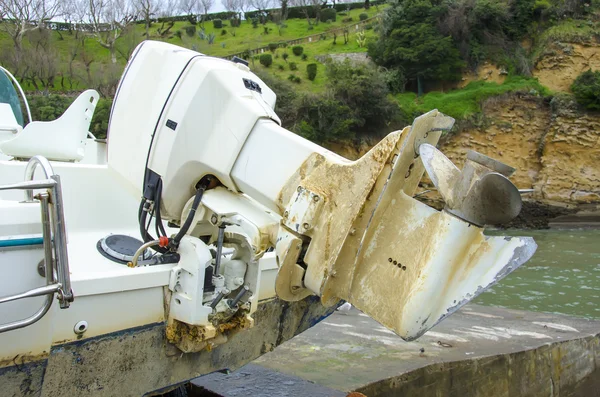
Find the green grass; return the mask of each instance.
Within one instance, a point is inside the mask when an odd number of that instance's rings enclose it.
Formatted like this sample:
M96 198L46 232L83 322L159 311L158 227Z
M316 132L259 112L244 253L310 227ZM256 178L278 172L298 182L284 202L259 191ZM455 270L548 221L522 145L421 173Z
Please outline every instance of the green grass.
M192 37L186 36L185 27L189 26L189 22L176 22L171 32L182 31L181 38L174 35L164 41L198 51L205 54L218 57L266 46L270 43L286 41L316 34L324 33L327 39L303 44L309 57L305 62L291 53L291 49L286 49L290 54L288 61L295 61L298 65L298 71L285 73L277 70L277 63L286 63L280 58L275 60L269 71L280 78L287 78L290 73L296 74L303 80L299 88L314 91L322 90L325 84L324 73L324 66L320 64L317 77L313 83L306 78L306 64L315 62L314 56L331 53L348 52L364 52L367 48L360 48L356 42L356 29L351 26L349 44L343 45L343 36L338 36L337 45L332 45L333 35L327 32L332 29L358 22L360 14L365 12L371 17L382 11L386 6L378 6L367 10L361 9L351 10L344 16L338 15L335 22L313 24L311 30L305 19L290 19L285 22L287 27L280 30L275 23L269 22L256 28L248 21L243 21L240 27L232 29L229 25L229 21L223 21L224 25L221 29L215 29L211 21L204 23L205 34L215 33L215 42L210 46L206 40L201 40L197 33ZM51 91L59 92L66 91L78 91L88 88L85 82L85 71L83 51L80 47L73 67L79 75L71 82L67 73L68 61L78 42L73 34L66 32L51 32L51 48L57 59L58 75ZM106 76L111 66L109 50L101 46L91 35L84 42L84 52L87 59L92 59L91 67L92 75ZM120 74L126 62L128 53L145 38L145 28L143 24L136 24L131 31L117 41L117 47L122 50L117 55L118 65L114 73ZM6 33L0 30L0 62L2 62L2 54L8 54L13 46L12 40ZM162 23L154 23L150 29L151 40L159 40L157 30L161 27ZM29 83L24 81L23 88L28 91L36 89ZM342 22L343 18L352 17L352 22ZM374 37L373 30L368 30L367 37ZM27 48L31 45L24 39L23 47ZM197 24L197 32L201 31L201 24ZM286 50L281 48L276 51L281 54ZM254 67L261 67L256 60ZM221 35L223 29L228 33ZM265 26L269 32L265 35Z
M402 111L407 115L411 117L431 110L436 109L458 120L464 120L468 119L472 116L481 112L481 104L485 99L511 92L534 90L541 95L549 95L550 93L547 88L541 85L536 79L514 76L508 78L503 84L499 84L491 82L479 81L472 82L462 89L445 93L439 92L431 92L426 94L419 98L413 93L405 93L396 95L396 98Z
M600 35L600 22L595 22L591 20L577 20L567 19L561 21L545 30L541 33L537 40L537 43L532 54L532 59L538 59L549 45L556 42L577 43L590 41L596 36Z
M327 78L325 74L325 65L314 58L320 55L336 53L346 53L367 52L366 46L360 47L356 40L358 31L350 32L348 44L344 44L343 36L338 35L335 46L333 43L333 35L327 34L325 39L309 43L302 44L305 54L307 54L307 59L303 61L301 56L295 56L289 47L277 49L273 55L273 64L267 69L259 63L258 59L252 59L250 62L251 69L263 70L281 79L287 80L290 74L297 76L301 78L301 82L297 85L299 90L314 92L320 92L326 89L327 83ZM317 75L314 81L310 81L307 77L306 66L311 63L317 63ZM376 38L376 34L371 30L367 30L365 34L367 38L367 43ZM291 62L296 62L298 69L295 71L291 71L289 65ZM286 51L289 56L286 63L281 56ZM278 65L282 65L284 69L283 71L279 69ZM276 54L279 58L275 58Z

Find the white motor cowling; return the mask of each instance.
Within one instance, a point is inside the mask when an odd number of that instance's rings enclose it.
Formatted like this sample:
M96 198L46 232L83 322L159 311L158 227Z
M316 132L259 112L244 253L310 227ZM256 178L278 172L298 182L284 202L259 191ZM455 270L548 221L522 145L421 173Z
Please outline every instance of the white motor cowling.
M206 56L165 43L145 41L136 49L122 77L112 109L109 130L109 166L120 174L141 194L148 184L155 185L157 179L162 179L162 217L168 219L178 219L187 200L194 195L197 183L206 175L213 175L230 190L238 190L230 174L244 143L258 120L264 119L275 124L281 122L274 112L275 94L244 64Z

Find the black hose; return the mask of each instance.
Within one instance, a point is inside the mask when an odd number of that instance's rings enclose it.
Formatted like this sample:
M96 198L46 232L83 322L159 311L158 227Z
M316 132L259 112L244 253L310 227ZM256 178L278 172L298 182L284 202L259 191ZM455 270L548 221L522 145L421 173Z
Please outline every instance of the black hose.
M159 237L162 236L166 236L167 234L164 228L160 211L161 206L162 190L162 178L158 183L157 187L155 203L155 229L156 233Z
M184 223L177 234L173 239L173 243L177 246L181 240L185 235L189 229L195 215L197 209L202 199L203 194L207 187L209 182L201 184L198 188L191 208L189 213Z
M146 220L148 213L148 209L150 205L150 202L142 198L138 211L139 229L142 239L144 243L155 240L153 236L148 233L146 224ZM168 249L156 246L152 248L156 251L164 254L164 253L168 252Z

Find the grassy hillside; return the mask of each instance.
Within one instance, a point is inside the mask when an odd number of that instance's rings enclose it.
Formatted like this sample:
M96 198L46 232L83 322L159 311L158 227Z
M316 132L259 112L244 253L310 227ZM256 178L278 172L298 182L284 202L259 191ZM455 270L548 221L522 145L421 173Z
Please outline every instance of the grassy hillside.
M317 34L324 34L324 40L318 40L304 44L308 58L294 60L298 65L298 71L292 74L300 75L305 72L306 64L314 62L314 56L329 53L352 52L366 52L366 46L360 47L357 43L356 38L358 31L353 24L359 21L359 15L365 13L370 17L377 15L386 6L373 6L369 10L357 9L338 14L336 21L332 22L307 23L307 19L288 19L282 27L272 22L254 25L249 21L242 21L240 27L232 28L229 21L223 21L223 27L219 29L214 28L212 21L192 25L188 22L176 22L167 35L160 35L159 30L165 30L168 24L154 22L150 29L150 39L163 41L195 50L209 55L218 57L266 46L270 43L278 43ZM50 53L45 58L47 62L51 62L56 70L55 81L47 90L59 92L84 89L92 85L90 80L100 75L117 78L135 46L145 39L145 25L136 23L117 42L117 66L111 65L109 50L101 46L93 36L72 32L46 32L49 36L40 38L38 34L32 34L22 43L25 50ZM0 63L10 68L11 64L10 57L14 45L7 33L0 29ZM350 38L346 45L342 37L338 38L336 45L332 44L334 36L326 33L332 29L338 28L349 25ZM319 78L312 84L301 83L306 90L317 90L323 87L323 80ZM277 65L285 63L280 59L271 68L277 76L287 78L289 74L281 73ZM24 89L30 91L36 89L27 78L22 79ZM214 34L214 41L210 45L208 40L201 37L201 32L207 37ZM373 31L369 29L366 33L367 37L374 37ZM73 57L72 68L76 72L70 73L69 62ZM276 56L281 55L285 50L279 49ZM86 73L86 64L89 64L90 73ZM102 80L99 76L94 80Z

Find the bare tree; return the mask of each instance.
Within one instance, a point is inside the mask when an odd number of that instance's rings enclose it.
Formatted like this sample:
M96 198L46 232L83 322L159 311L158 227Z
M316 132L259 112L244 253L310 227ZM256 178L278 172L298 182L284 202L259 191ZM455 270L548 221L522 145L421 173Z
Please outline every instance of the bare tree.
M28 40L31 45L25 49L23 62L25 66L22 77L30 82L37 91L43 89L46 93L53 85L58 72L58 58L56 53L56 49L52 46L51 37L52 31L42 28L28 33Z
M203 14L202 21L202 26L204 26L204 22L206 21L208 12L213 6L214 4L214 0L198 0L199 2L199 6Z
M198 15L200 11L199 6L198 0L180 0L179 3L179 11L184 14L189 16L190 18L190 22L192 22L192 17Z
M144 19L145 23L145 31L146 39L149 39L149 30L151 23L151 19L159 13L161 2L160 0L134 0L134 6L136 9L138 15Z
M235 38L235 28L240 26L240 17L239 13L241 12L242 4L241 6L242 0L221 0L223 7L230 13L234 14L232 19L230 23L230 27L229 31Z
M179 5L180 2L177 0L164 0L160 3L162 3L162 7L159 7L158 14L159 17L170 17L176 15L180 8Z
M259 11L265 11L272 6L272 0L249 0L249 5Z
M270 8L272 5L272 0L248 0L250 6L258 11L261 16L261 23L266 23L267 12L266 10Z
M92 33L100 45L110 51L112 64L116 64L117 60L116 55L116 42L126 31L128 26L134 22L136 18L136 11L130 1L126 0L88 0L89 7L88 12L89 22L92 27Z
M245 19L245 15L247 11L248 12L252 6L250 4L250 0L239 0L239 8ZM249 18L248 21L249 23Z
M221 2L226 11L231 12L239 12L241 8L241 0L221 0Z
M180 10L180 0L167 0L162 2L164 6L160 7L159 6L158 15L161 18L167 18L176 15ZM161 21L161 26L157 30L159 37L163 38L167 38L171 35L170 31L174 26L175 22L173 20L167 21Z
M22 40L25 33L37 29L43 28L46 21L57 16L60 10L60 2L57 0L0 0L0 8L3 19L9 20L0 24L0 28L10 36L14 44L16 53L20 54L22 47Z
M316 14L315 23L318 24L319 19L320 11L322 4L320 0L291 0L291 5L298 7L302 7L302 10L307 20L308 25L311 25L310 14L311 16L311 7L313 10L315 16Z

